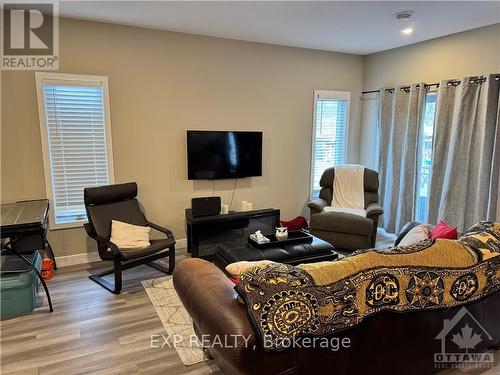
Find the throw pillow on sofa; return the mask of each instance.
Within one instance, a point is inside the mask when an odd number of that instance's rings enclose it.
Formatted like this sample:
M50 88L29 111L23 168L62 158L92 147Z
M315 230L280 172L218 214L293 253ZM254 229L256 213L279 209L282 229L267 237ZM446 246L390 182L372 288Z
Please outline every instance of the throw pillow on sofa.
M400 242L398 246L407 246L416 244L421 241L426 240L430 238L431 232L428 225L420 224L411 229L403 238Z
M431 233L431 238L437 239L439 238L456 240L458 237L458 232L456 227L452 227L447 224L442 220L440 220L438 224L434 227Z
M294 231L298 230L307 229L308 228L308 224L306 219L302 216L298 216L293 219L289 221L280 221L281 226L283 227L287 227L288 231Z
M120 251L132 251L141 250L150 247L150 232L151 228L147 226L142 226L134 225L114 220L112 220L111 229L111 236L110 241L117 245Z

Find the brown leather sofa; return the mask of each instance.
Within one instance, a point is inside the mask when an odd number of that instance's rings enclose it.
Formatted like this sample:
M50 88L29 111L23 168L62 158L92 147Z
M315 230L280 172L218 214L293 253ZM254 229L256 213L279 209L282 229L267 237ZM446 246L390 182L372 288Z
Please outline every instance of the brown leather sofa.
M322 212L325 207L331 205L333 192L334 172L334 167L325 170L320 180L321 189L318 198L314 199L307 204L310 209L310 231L316 236L332 244L337 249L352 251L360 249L370 248L375 246L378 223L378 218L384 212L379 204L379 198L378 191L379 187L378 174L376 171L366 168L364 172L364 191L365 209L367 214L366 218L360 216L338 212Z
M225 348L217 346L207 349L225 374L333 374L338 375L385 374L425 375L441 371L434 366L434 354L440 352L441 343L435 338L443 328L445 319L452 319L462 307L445 310L422 311L407 313L397 313L383 312L368 318L358 325L352 328L334 335L329 338L349 338L352 346L335 351L328 348L296 348L278 352L264 352L255 335L244 306L238 302L233 283L215 265L200 259L188 259L179 263L174 272L173 279L175 288L182 302L193 319L195 330L198 335L207 335L213 339L216 335L243 335L249 338L247 344L242 339L237 346ZM474 350L483 350L500 345L500 292L466 306L469 311L491 336L492 340L482 340Z

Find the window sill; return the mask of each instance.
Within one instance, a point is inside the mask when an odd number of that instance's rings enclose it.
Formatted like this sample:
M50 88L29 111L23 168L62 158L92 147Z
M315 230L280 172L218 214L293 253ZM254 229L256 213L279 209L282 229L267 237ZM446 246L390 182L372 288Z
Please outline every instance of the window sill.
M49 223L49 227L51 231L56 230L68 229L77 228L82 228L84 223L87 223L87 220L78 220L80 221L76 221L65 223L55 223L51 222Z

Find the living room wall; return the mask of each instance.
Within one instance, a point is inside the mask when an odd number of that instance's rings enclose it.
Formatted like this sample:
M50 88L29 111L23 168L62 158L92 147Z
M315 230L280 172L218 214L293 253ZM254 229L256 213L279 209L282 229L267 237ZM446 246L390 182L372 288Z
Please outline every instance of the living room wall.
M234 181L198 182L187 181L186 160L186 129L259 130L264 132L263 177L239 180L234 199L236 209L241 200L253 201L255 207L274 207L282 209L282 218L290 218L302 213L309 196L309 187L313 94L314 89L352 91L348 158L352 163L358 160L360 109L359 95L362 87L363 60L360 56L222 39L80 20L61 19L60 36L60 73L104 75L109 77L115 182L137 181L140 189L139 197L150 220L171 228L178 239L185 238L184 223L184 209L189 206L191 197L219 195L226 204L230 201ZM34 75L32 71L2 71L1 90L1 201L46 197ZM93 251L95 247L82 228L50 231L49 238L57 256L76 254Z

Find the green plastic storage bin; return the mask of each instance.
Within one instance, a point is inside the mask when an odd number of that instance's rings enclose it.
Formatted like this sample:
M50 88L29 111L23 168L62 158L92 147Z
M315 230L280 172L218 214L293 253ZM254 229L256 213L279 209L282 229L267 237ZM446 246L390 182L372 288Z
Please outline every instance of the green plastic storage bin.
M1 309L0 319L2 319L29 313L35 308L35 302L39 284L39 280L35 272L32 270L28 272L14 273L3 273L0 279ZM39 253L36 252L34 265L40 273L42 263L42 259Z

